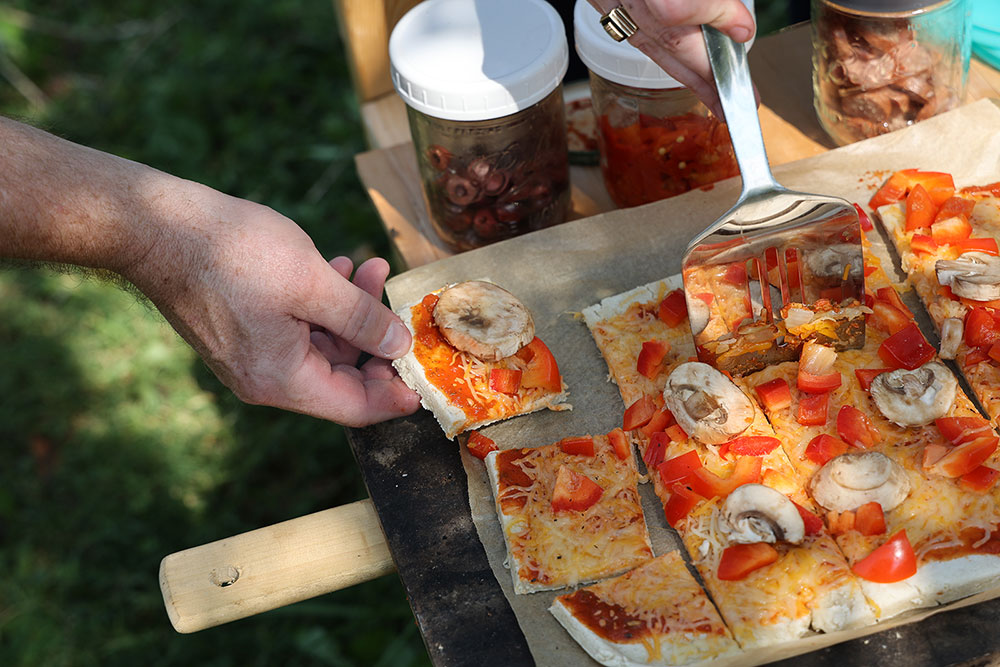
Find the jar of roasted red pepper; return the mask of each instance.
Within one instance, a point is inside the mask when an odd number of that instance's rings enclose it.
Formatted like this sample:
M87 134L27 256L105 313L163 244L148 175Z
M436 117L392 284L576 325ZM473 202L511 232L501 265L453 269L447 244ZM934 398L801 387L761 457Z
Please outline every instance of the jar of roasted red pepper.
M648 57L625 41L619 43L610 38L599 23L600 15L586 0L577 0L574 18L576 49L589 70L592 101L597 120L601 170L609 195L619 207L629 207L677 195L739 173L726 126L711 114L692 92L667 74Z
M452 250L463 251L565 221L570 196L565 108L562 96L562 80L568 65L568 49L564 26L557 12L543 0L506 0L502 2L478 2L474 0L424 0L404 16L394 29L388 46L395 89L405 102L424 196L435 231Z
M842 145L897 130L958 106L964 95L971 51L970 6L966 0L812 0L813 74L814 106L821 124L834 141Z

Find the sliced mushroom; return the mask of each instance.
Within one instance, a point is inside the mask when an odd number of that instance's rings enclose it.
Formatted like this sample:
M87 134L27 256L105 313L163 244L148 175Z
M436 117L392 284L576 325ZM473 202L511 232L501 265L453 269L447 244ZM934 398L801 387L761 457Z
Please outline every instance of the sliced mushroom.
M863 271L863 258L860 244L843 243L829 246L818 251L809 253L806 259L806 264L813 275L823 278L828 278L840 280L848 276L855 280L860 279ZM845 267L848 271L845 277Z
M668 377L663 394L665 404L679 424L688 435L705 444L721 444L732 439L746 430L754 420L754 408L748 397L726 376L708 364L697 362L686 362L676 367Z
M723 515L727 525L730 542L737 543L775 542L782 541L797 544L803 540L805 532L803 519L797 508L788 497L776 490L761 484L749 483L736 488L727 498L723 507Z
M871 384L870 393L877 407L884 416L891 421L902 426L916 426L928 424L947 413L955 399L957 391L957 381L948 368L941 362L931 361L914 370L899 369L876 376Z
M433 312L433 317L441 333L450 344L485 361L496 361L512 355L534 338L534 324L530 313L523 303L508 291L492 283L481 281L468 281L450 286L441 292Z
M953 260L938 260L934 266L939 284L950 287L953 293L961 297L979 301L988 301L1000 298L1000 258L981 252L968 252Z
M958 348L963 339L964 327L963 319L951 317L944 320L941 327L941 336L939 356L944 359L956 359Z
M876 501L886 513L899 505L909 493L910 484L902 467L880 452L864 452L843 454L830 460L814 474L809 483L809 491L816 502L826 509L840 512L855 509L869 502Z

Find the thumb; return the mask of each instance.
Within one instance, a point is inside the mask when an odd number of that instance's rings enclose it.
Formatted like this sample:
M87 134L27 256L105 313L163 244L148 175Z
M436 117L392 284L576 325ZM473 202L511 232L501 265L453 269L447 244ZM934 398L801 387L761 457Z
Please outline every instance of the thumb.
M310 312L306 312L304 319L319 325L335 336L359 349L381 358L394 359L403 355L409 350L411 343L410 333L399 317L374 296L345 279L331 267L324 288L320 290Z
M737 42L746 42L755 32L755 23L752 14L740 0L710 0L694 2L678 2L670 0L655 0L649 3L654 14L667 25L698 25L707 24L726 34Z

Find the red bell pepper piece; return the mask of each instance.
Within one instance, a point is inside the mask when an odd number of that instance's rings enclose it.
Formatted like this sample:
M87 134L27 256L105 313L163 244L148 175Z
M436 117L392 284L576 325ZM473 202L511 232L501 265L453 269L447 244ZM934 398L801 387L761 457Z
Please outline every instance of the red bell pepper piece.
M797 423L804 425L823 425L827 422L828 414L828 403L830 394L828 393L810 394L804 394L800 396L797 417Z
M661 302L658 309L658 318L672 328L677 326L684 322L687 318L687 308L683 290L678 289L668 293Z
M882 342L878 350L879 357L889 366L895 368L905 368L909 370L914 370L932 359L935 353L934 349L926 340L915 323L911 322L908 326L893 334Z
M558 470L551 503L552 511L566 510L583 511L594 505L603 494L603 488L591 479L562 465Z

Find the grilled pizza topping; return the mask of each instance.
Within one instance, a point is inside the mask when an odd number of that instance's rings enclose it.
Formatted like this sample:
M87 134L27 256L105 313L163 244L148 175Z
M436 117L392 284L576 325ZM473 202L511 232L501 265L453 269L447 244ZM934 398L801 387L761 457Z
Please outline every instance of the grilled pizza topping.
M721 444L731 440L745 431L754 420L754 408L748 397L725 375L708 364L697 362L686 362L676 367L669 376L663 394L665 404L685 433L704 444Z
M886 513L897 506L909 495L910 485L905 472L901 466L879 452L866 452L843 454L832 459L817 471L809 483L809 489L815 501L825 509L841 512L855 509L869 502L878 502Z
M433 311L434 320L444 338L454 347L485 361L496 361L512 355L534 338L534 324L530 313L523 303L507 290L486 281L467 281L450 286L441 292Z
M761 542L772 543L782 541L797 544L803 540L805 534L804 521L798 509L790 499L779 491L761 484L751 483L736 488L727 498L723 508L723 515L727 524L730 542L746 544Z
M1000 258L981 252L968 252L953 260L939 260L934 264L938 282L943 286L949 286L955 295L977 301L988 301L1000 298Z
M956 359L958 348L963 339L964 327L964 323L961 318L949 317L942 322L941 329L941 335L939 356L944 359Z
M858 244L846 243L828 246L817 252L810 253L806 259L806 265L813 275L822 278L828 278L838 280L857 280L861 278L863 269L862 253Z
M710 306L702 299L696 296L695 298L689 300L687 304L687 312L690 326L693 336L702 332L708 324L710 317Z
M955 400L958 386L955 377L943 363L933 360L914 370L900 369L883 373L875 377L871 384L870 393L877 407L884 416L891 421L902 426L917 426L929 424L937 418L945 416Z

